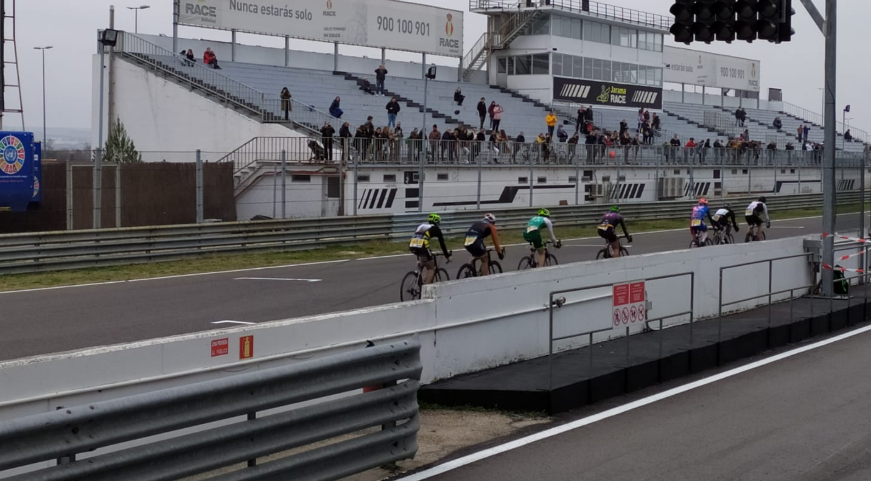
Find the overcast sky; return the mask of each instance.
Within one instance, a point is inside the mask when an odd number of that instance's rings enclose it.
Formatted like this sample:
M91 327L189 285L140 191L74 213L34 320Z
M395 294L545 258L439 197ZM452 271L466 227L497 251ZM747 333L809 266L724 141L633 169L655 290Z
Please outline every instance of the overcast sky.
M18 44L27 127L41 127L41 57L35 46L51 45L55 48L46 53L48 127L90 128L91 90L90 58L96 51L96 30L108 26L109 5L116 7L116 28L132 31L134 27L134 13L125 7L148 4L152 7L139 13L139 32L172 35L171 0L17 0ZM703 45L695 43L691 48L755 59L762 61L762 94L765 99L769 87L783 89L785 100L817 112L821 110L824 44L823 37L799 1L795 1L796 14L792 23L796 33L791 43L775 45L764 42ZM871 95L867 94L869 67L867 43L870 36L865 23L871 16L871 2L864 0L839 1L838 119L845 104L852 104L851 124L870 132ZM673 0L612 0L604 3L666 15ZM464 44L468 50L485 30L485 16L467 13L465 19ZM180 36L229 41L231 33L182 27ZM239 34L240 43L282 47L283 39ZM416 2L468 11L469 0L420 0ZM292 42L291 49L332 52L332 44L299 41ZM343 47L343 53L379 57L379 51L372 49ZM388 52L388 58L408 60L420 58L416 55ZM7 125L18 122L15 116L8 116ZM814 0L821 9L824 0ZM15 90L8 90L7 95L16 95ZM668 38L666 45L675 45ZM13 72L7 67L7 76Z

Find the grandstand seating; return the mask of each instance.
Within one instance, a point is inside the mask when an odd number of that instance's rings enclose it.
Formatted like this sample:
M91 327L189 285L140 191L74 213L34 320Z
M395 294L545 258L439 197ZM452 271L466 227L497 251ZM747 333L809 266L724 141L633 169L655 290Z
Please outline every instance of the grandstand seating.
M783 124L782 131L782 135L786 136L792 143L797 143L797 127L807 125L811 129L809 132L809 141L816 143L824 143L824 131L822 127L813 123L795 117L785 113L767 110L745 108L748 119L748 126L751 120L756 123L770 128L769 132L776 132L773 127L773 122L776 117L780 117ZM850 152L862 152L864 149L864 144L858 140L851 142L844 142L844 150ZM840 132L837 133L837 144L836 148L840 150L842 148L843 134ZM734 116L734 110L724 109L727 114Z

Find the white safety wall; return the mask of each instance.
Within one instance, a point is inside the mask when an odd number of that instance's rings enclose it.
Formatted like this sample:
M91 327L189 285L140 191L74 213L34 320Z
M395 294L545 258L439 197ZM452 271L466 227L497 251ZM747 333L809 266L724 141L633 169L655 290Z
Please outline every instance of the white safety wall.
M427 287L426 300L243 327L0 363L0 420L54 409L58 406L85 403L300 361L349 349L361 349L367 340L379 343L418 335L422 345L423 381L427 382L543 355L548 352L548 298L552 291L639 280L688 272L694 273L695 318L705 318L718 314L719 267L804 253L802 237L768 242L717 247L716 257L705 249L636 256L603 262L587 262L471 280L457 281ZM555 314L556 335L587 331L607 323L611 315L608 288L565 295L571 303ZM691 291L688 277L649 283L648 299L653 303L649 318L669 315L688 310ZM768 264L762 263L730 272L722 295L728 302L768 291ZM802 257L777 262L773 281L774 291L806 285L813 279L808 262ZM240 338L253 335L254 359L239 361ZM226 339L231 349L228 355L211 357L211 342ZM623 331L598 335L598 340L621 335ZM586 342L581 339L557 346L563 348ZM750 307L766 301L760 300L735 307ZM687 322L686 316L665 323Z

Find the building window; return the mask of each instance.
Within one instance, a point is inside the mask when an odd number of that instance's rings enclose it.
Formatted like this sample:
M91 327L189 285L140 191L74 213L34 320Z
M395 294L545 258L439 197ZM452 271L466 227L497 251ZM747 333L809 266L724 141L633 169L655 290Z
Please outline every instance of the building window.
M549 75L549 54L537 54L533 56L533 63L532 74L537 75Z
M525 185L529 182L527 177L519 177L518 180L518 184Z
M395 183L396 181L396 175L394 174L385 174L383 177L383 182L388 183Z
M508 59L504 57L498 59L498 73L501 74L506 74L507 72L507 63Z
M588 59L581 57L573 57L573 69L572 76L578 78L584 78L584 73L585 63Z
M637 48L637 41L638 33L636 30L622 27L611 27L611 42L613 45L631 48Z
M570 176L568 180L569 183L577 183L577 177L575 176Z
M543 15L536 19L535 19L531 27L532 33L534 35L547 35L551 34L550 26L551 22L550 23L551 15ZM553 19L556 19L555 15Z
M340 181L339 177L327 177L327 198L340 198Z
M531 56L526 55L514 57L515 69L514 75L529 75L531 72Z
M607 44L611 42L610 33L610 26L606 24L602 24L597 22L584 21L583 26L583 34L584 40L589 41Z
M537 183L539 184L543 184L547 183L547 178L545 177L538 177L537 179Z
M449 179L449 177L447 173L441 173L437 174L437 180L440 181L448 181Z
M309 175L292 175L291 178L291 182L311 182L311 176Z
M357 180L357 182L369 182L370 180L370 176L367 174L358 174L356 178Z
M559 76L563 76L563 54L552 54L552 62L551 66L553 75ZM570 57L568 61L571 61Z

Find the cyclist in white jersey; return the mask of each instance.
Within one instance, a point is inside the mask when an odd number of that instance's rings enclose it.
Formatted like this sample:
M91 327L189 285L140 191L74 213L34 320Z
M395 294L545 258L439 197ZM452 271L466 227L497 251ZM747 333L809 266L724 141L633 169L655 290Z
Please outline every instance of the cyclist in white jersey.
M766 228L770 228L770 219L766 203L766 199L764 196L753 202L747 207L745 214L745 219L751 231L754 226L758 227L757 237L763 238L762 215L764 215ZM748 231L748 237L750 234Z

